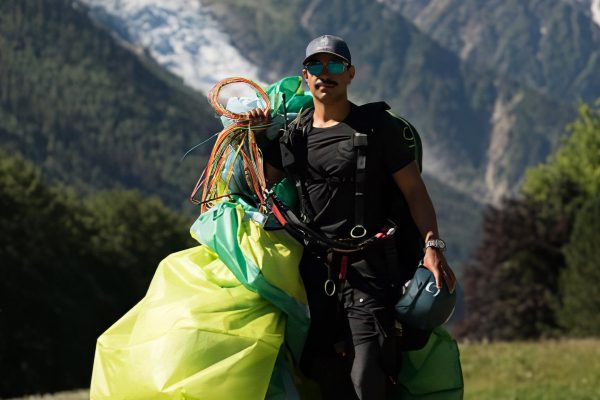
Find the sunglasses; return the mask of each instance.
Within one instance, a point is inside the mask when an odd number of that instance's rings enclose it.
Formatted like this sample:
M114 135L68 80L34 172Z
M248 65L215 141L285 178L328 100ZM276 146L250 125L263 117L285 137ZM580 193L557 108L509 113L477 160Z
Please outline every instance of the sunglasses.
M348 63L344 61L338 60L330 60L327 64L327 70L330 74L335 75L343 73L348 67ZM310 62L304 65L304 67L310 74L314 76L318 76L322 74L324 70L325 66L322 62L318 61L313 61L315 62Z

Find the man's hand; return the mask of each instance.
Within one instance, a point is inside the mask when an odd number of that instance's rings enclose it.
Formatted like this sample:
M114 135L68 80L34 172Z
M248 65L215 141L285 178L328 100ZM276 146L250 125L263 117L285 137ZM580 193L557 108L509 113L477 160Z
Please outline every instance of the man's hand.
M433 247L428 247L425 251L425 255L423 261L424 266L433 273L438 288L442 288L442 276L447 286L450 293L454 292L456 284L456 279L454 273L448 264L441 250Z
M256 108L251 110L246 113L248 117L250 125L259 125L268 123L270 119L268 111L266 111L260 108Z

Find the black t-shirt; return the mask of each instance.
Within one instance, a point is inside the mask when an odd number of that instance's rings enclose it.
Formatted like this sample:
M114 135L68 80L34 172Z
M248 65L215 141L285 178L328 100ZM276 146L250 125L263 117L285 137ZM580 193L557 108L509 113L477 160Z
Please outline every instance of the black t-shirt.
M368 137L366 168L365 226L371 235L391 220L398 226L395 236L397 261L400 266L397 282L404 282L412 276L418 261L422 256L422 238L413 220L403 195L391 175L415 160L415 149L411 147L412 129L403 121L380 109L375 115L365 115L369 110L352 105L351 111L345 120L332 127L324 128L311 128L306 137L307 159L304 180L316 217L312 225L328 236L337 239L348 238L354 223L354 203L356 160L356 152L352 145L352 138L355 132L367 133ZM384 282L388 280L384 247L379 244L368 251L367 258L372 268L379 271L367 280ZM276 168L283 169L279 141L260 143L265 160Z
M365 116L359 107L352 105L350 113L345 120L332 127L322 128L311 127L306 137L307 159L304 181L315 216L312 226L320 229L327 235L334 238L348 238L350 231L354 225L354 203L356 160L356 152L352 145L352 139L355 132L367 133L368 137L366 172L365 226L369 231L378 230L390 218L398 224L405 224L410 216L398 188L392 178L392 174L406 166L414 160L414 151L403 137L404 130L409 128L402 121L393 117L385 111L379 111L377 116ZM265 160L277 168L281 168L281 158L277 141L262 146ZM371 126L374 120L378 122L376 127ZM398 203L402 204L402 209L398 209Z
M323 128L310 128L307 137L307 169L306 186L311 204L316 214L313 224L331 237L348 238L355 223L354 218L355 209L354 204L356 160L356 152L352 145L352 139L355 132L367 133L368 137L366 173L366 199L365 220L367 229L371 232L382 227L385 223L391 208L391 198L398 190L391 175L404 167L414 160L414 152L403 139L401 128L387 112L381 111L381 118L375 131L369 132L374 127L368 127L364 116L354 104L346 119L333 127Z

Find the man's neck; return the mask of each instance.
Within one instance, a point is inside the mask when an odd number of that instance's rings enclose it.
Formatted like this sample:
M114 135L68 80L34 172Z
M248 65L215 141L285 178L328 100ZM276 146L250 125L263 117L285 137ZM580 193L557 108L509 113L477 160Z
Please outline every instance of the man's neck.
M326 104L316 101L314 103L313 126L319 128L332 127L345 119L349 113L351 108L351 104L347 98L345 98L337 102L329 104Z

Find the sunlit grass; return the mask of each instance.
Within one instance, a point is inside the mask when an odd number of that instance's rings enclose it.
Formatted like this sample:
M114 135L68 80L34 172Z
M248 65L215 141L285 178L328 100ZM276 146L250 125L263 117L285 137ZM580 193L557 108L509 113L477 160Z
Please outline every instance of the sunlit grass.
M589 400L600 399L600 339L585 339L583 340L566 340L535 342L460 344L461 357L465 382L465 399L532 400Z
M36 395L31 395L20 398L18 400L89 400L89 390L83 390L78 390L61 392L52 394ZM17 400L16 398L11 400Z
M465 383L465 400L600 400L600 339L564 340L553 341L500 343L460 343L462 365ZM49 395L26 396L20 400L83 400L89 398L89 393L86 389Z

